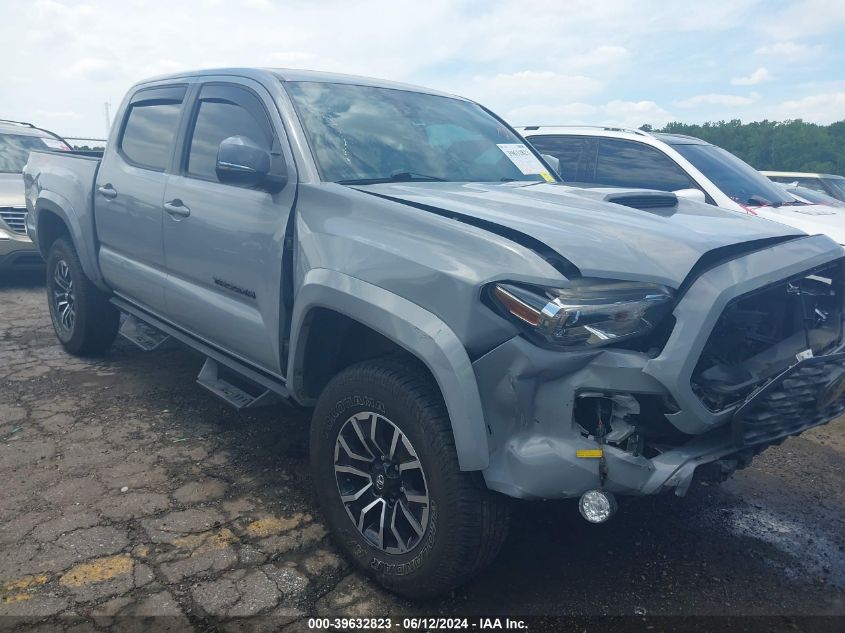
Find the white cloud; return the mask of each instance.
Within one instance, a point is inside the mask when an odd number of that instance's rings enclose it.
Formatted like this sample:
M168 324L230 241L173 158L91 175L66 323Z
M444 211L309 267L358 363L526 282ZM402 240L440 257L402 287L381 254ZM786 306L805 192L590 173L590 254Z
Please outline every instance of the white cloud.
M845 3L836 1L824 0L803 0L799 2L786 3L782 9L768 10L760 17L759 26L766 36L779 40L809 37L818 37L828 32L840 30L845 21ZM767 9L770 3L765 3Z
M811 45L789 41L784 41L758 47L754 52L757 55L771 57L773 62L789 62L802 60L814 57L821 53L823 46L820 44Z
M756 85L774 78L765 67L758 68L749 75L744 77L738 77L732 78L730 83L733 85Z
M73 75L93 80L104 80L113 77L117 70L114 64L108 60L88 57L84 57L72 62L68 68L68 72Z
M631 54L628 49L622 46L616 46L602 45L586 53L577 53L573 55L556 60L559 68L572 69L594 68L599 67L606 70L610 69L614 69L627 63L631 58Z
M67 119L78 119L82 117L79 113L71 111L55 111L38 109L34 111L34 115L38 118Z
M805 121L822 124L826 124L845 119L845 92L838 92L805 96L799 99L786 101L776 106L770 118L782 120L799 118Z
M614 100L599 106L586 103L575 102L558 105L520 107L510 111L505 116L506 120L515 126L532 125L607 125L632 128L637 128L646 123L659 128L675 118L654 101L632 101Z
M316 61L313 54L303 51L278 51L270 54L268 57L270 67L277 67L294 66Z
M674 104L682 108L692 108L704 105L735 106L746 106L756 102L759 98L759 94L753 93L748 96L710 93L692 96L686 99L675 101Z
M600 121L601 124L635 128L647 123L655 127L662 127L674 118L670 113L653 101L632 101L614 100L600 107L605 117Z
M507 121L516 126L527 125L560 125L583 124L595 119L596 113L600 111L598 106L581 102L574 102L556 105L552 104L546 105L531 105L518 107L509 111L504 115Z

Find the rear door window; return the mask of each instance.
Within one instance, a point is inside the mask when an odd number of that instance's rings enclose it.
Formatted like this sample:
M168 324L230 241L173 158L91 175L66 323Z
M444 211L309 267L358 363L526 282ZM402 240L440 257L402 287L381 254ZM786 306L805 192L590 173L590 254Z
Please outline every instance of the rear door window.
M673 191L697 187L685 172L662 152L645 144L632 141L602 138L600 141L594 182L601 184L620 187L653 189L665 191Z
M156 90L138 92L130 105L127 113L119 147L122 154L131 164L156 171L164 171L169 163L181 112L184 90L161 89Z
M544 135L525 137L541 154L551 155L559 160L559 173L564 181L572 183L588 183L593 182L593 174L595 165L596 139L581 136L567 135Z

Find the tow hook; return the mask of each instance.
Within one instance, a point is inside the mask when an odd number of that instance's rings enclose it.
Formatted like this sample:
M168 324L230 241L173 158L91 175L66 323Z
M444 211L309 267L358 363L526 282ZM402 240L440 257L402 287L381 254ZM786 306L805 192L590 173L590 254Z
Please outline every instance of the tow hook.
M597 524L605 522L611 518L615 513L618 507L615 497L612 493L602 490L591 490L586 492L580 497L579 504L579 510L581 514L588 522Z

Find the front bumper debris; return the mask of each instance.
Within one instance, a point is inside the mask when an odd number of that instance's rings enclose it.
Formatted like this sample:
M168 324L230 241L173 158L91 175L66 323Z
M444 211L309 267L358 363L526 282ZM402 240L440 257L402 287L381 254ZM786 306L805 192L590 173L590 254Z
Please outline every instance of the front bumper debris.
M732 299L842 258L844 250L822 235L790 241L713 267L692 283L674 310L676 326L658 355L612 347L565 354L540 348L517 336L473 362L489 432L490 465L482 472L489 488L514 497L550 499L578 497L588 490L599 489L617 494L644 495L671 489L683 496L697 472L724 475L749 464L753 456L772 444L829 421L845 411L845 355L842 348L797 363L750 394L743 401L719 411L708 409L692 388L690 377L718 318ZM603 423L599 428L586 424L577 404L585 400ZM602 448L601 459L582 457Z
M734 443L738 448L773 442L779 439L797 434L830 421L845 412L845 352L809 358L795 364L750 395L734 414L731 424Z

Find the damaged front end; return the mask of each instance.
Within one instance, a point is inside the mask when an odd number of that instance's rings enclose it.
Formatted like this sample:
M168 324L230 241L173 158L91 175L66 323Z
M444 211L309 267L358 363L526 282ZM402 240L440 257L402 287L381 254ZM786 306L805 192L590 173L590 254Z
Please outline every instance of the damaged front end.
M787 437L826 422L845 411L845 355L842 351L845 266L842 248L822 236L797 239L727 261L706 270L688 284L668 318L671 331L654 330L647 346L632 339L630 343L564 352L538 347L526 337L513 338L476 361L474 365L488 421L491 460L484 474L488 487L521 498L570 498L595 490L613 494L644 495L671 489L682 496L694 478L721 480L749 464L754 455Z

